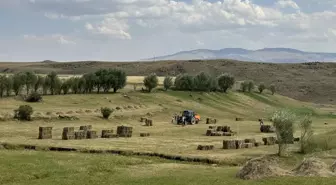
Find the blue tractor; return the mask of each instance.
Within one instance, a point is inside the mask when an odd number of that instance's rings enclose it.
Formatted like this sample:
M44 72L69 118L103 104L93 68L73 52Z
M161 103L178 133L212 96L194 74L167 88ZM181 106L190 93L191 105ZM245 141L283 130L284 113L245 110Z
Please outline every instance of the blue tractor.
M177 116L176 119L177 124L184 124L182 125L191 124L198 124L200 120L200 116L193 111L191 110L187 110L183 111L181 116Z

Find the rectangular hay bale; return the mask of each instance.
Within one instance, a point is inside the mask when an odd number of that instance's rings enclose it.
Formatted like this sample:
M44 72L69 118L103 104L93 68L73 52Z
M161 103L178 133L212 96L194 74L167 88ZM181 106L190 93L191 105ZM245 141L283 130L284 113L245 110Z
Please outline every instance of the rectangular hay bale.
M197 150L213 150L214 148L214 146L212 145L198 145Z
M82 139L86 139L86 134L87 132L83 130L78 130L80 131L75 131L75 139L79 139L78 140Z
M140 133L140 137L149 137L150 135L150 133Z
M74 127L64 127L63 129L62 136L62 140L70 140L75 139L75 134Z
M39 127L39 130L38 139L52 139L52 128L54 127Z
M141 117L140 120L140 122L146 122L147 118L143 117Z
M101 134L101 138L110 138L111 135L113 135L113 130L102 130Z
M132 127L122 126L118 126L117 129L117 135L120 137L132 137L132 132L133 128Z
M207 118L206 120L206 124L216 124L217 123L217 119L213 118Z
M247 143L254 143L252 144L256 143L256 139L252 138L247 138L249 139L245 139L244 142Z
M153 121L149 119L146 119L145 124L145 126L153 126Z
M87 131L92 129L92 125L83 125L85 126L80 126L79 130L82 130Z
M240 149L243 148L244 140L235 140L236 148L236 149Z
M223 140L223 149L236 149L236 144L235 140Z
M275 145L277 140L276 141L276 137L272 136L268 137L263 137L262 139L264 143L264 145Z
M98 138L97 131L91 130L89 130L89 132L88 130L86 134L88 135L86 135L87 139L94 139Z
M253 148L254 144L255 143L244 143L243 146L243 148Z

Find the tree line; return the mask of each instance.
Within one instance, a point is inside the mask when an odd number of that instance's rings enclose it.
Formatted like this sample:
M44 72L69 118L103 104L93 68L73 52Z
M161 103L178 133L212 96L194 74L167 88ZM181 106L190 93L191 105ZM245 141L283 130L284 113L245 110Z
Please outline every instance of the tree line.
M125 87L127 78L126 74L124 71L117 69L101 69L94 72L85 74L80 77L73 77L66 79L61 79L56 72L53 71L45 76L35 74L34 72L20 72L13 75L0 75L0 98L6 95L9 96L13 94L17 95L21 94L24 89L24 93L28 95L33 92L37 92L41 93L45 95L49 94L54 95L73 93L73 94L86 93L91 93L95 90L97 93L110 91L112 89L114 93Z

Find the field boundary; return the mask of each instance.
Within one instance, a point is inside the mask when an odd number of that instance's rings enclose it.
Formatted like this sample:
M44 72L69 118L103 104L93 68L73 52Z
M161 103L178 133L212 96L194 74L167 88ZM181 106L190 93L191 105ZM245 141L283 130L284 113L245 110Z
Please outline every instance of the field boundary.
M44 146L40 146L27 144L18 144L4 143L0 143L0 148L1 150L1 145L4 149L9 150L25 150L44 151L48 151L69 152L90 153L95 154L110 154L126 156L141 156L156 157L168 160L171 160L185 162L190 162L206 164L216 164L218 165L222 163L219 160L209 159L210 158L193 157L177 155L171 155L159 153L143 152L136 152L129 150L119 150L91 149L84 149L80 148L64 147ZM236 166L238 165L232 164L229 166Z

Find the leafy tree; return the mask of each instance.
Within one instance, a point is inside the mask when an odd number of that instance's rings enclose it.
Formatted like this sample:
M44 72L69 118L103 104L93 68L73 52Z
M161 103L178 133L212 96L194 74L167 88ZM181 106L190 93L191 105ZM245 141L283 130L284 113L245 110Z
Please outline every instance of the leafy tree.
M284 155L286 151L287 145L288 144L293 142L294 125L295 121L295 115L291 112L287 110L278 110L273 114L272 119L275 130L277 137L279 149L278 152L279 157Z
M144 81L144 85L147 89L149 93L150 92L153 91L151 90L157 87L158 83L158 78L156 74L154 73L152 74L151 74L145 77L143 83Z
M6 81L7 79L5 75L0 75L0 98L2 98L6 90Z
M48 90L50 89L50 81L49 83L50 79L46 77L43 77L43 82L42 87L43 93L44 95L48 94Z
M17 95L21 92L23 85L24 87L25 76L24 74L20 72L21 73L18 73L14 74L13 79L13 88L15 95Z
M173 81L172 77L168 76L166 76L163 82L164 88L166 91L171 88L172 84L173 86Z
M85 91L89 93L93 93L92 92L94 89L96 85L97 81L97 75L96 77L95 73L90 73L83 75L83 79L84 78L86 83L85 84Z
M85 93L86 91L85 92L86 86L86 82L85 78L81 77L82 78L79 78L78 84L79 92L81 93Z
M249 88L249 82L245 81L240 84L242 86L240 87L242 92L247 92Z
M16 118L20 120L30 121L31 120L31 116L33 113L33 108L31 106L27 105L21 105L18 109L14 110L14 118Z
M248 92L252 92L254 90L255 86L253 81L251 79L248 83Z
M270 86L270 90L272 94L273 95L274 95L276 91L275 86L276 85L272 84Z
M210 91L214 92L218 90L219 87L218 80L216 77L212 76L210 80L211 84L210 82Z
M56 72L52 71L54 72L49 73L46 78L46 82L48 87L49 87L50 92L53 96L55 94L57 90L59 91L61 84L60 84L61 82Z
M64 95L68 94L71 86L71 82L68 78L68 80L66 80L62 83L61 88Z
M313 137L314 131L313 133L312 126L312 120L310 116L306 115L302 121L300 123L301 132L300 143L300 153L307 154L305 153L311 152L314 150Z
M101 113L104 119L108 119L113 112L115 110L107 107L102 107L101 109Z
M106 83L107 80L108 82L108 70L104 69L101 69L97 71L96 70L95 74L97 78L96 84L97 88L97 93L99 94L101 89Z
M192 91L194 88L194 77L190 75L186 74L181 74L183 75L179 75L176 77L174 85L177 90L187 90Z
M115 81L111 81L111 88L113 88L113 92L115 93L116 92L120 89L124 88L126 85L127 80L127 76L125 72L119 69L113 69L108 72L114 76L113 80Z
M61 79L57 78L55 82L55 94L60 95L61 95L62 91L62 87L61 89L63 83Z
M233 76L226 73L227 74L223 74L218 77L218 83L219 87L223 92L227 92L228 89L232 88L233 84L234 86L235 81Z
M34 86L38 80L38 78L36 74L33 72L30 71L26 72L22 75L24 75L24 82L23 82L25 86L26 90L26 94L28 95L30 91Z
M37 80L35 84L34 85L34 91L37 92L39 88L43 87L44 81L45 83L45 78L42 76L38 75L37 78Z
M80 89L79 84L80 78L78 77L71 77L68 81L68 82L70 85L70 86L72 93L76 94L79 93Z
M262 83L261 84L260 83L258 87L259 93L261 93L265 90L266 86Z
M13 77L11 76L7 76L5 84L6 92L7 96L10 96L12 92L13 86Z
M194 86L195 88L193 89L200 91L210 91L211 83L211 76L205 73L205 72L201 72L195 76L194 79Z

